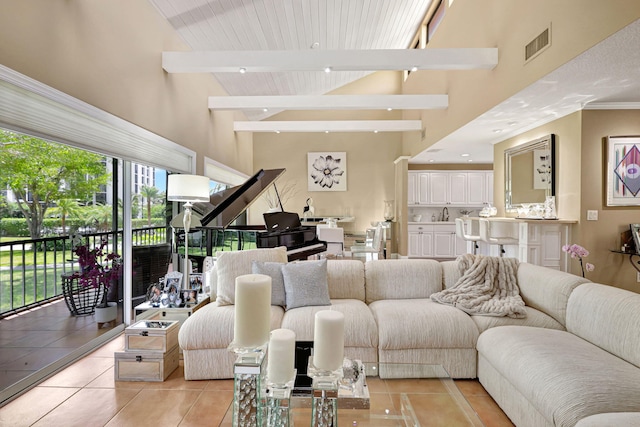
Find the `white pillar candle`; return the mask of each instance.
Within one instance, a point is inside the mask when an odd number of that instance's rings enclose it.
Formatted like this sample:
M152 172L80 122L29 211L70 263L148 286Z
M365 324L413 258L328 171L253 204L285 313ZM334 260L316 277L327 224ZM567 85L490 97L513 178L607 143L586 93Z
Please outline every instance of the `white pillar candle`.
M235 345L239 347L255 348L264 345L269 340L270 322L271 288L271 277L259 274L251 274L236 277L235 296L234 339Z
M313 365L320 370L333 371L342 367L344 355L344 314L337 311L324 310L316 313L315 317L314 334Z
M286 329L276 329L271 332L269 341L268 354L267 376L270 383L279 384L284 384L292 379L294 370L295 348L295 334L292 330Z

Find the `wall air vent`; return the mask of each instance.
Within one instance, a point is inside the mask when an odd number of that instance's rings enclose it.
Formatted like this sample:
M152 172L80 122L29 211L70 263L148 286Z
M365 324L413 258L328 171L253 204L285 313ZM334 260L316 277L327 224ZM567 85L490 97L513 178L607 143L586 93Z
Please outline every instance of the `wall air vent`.
M525 63L529 61L534 58L551 45L551 25L529 43L525 47Z

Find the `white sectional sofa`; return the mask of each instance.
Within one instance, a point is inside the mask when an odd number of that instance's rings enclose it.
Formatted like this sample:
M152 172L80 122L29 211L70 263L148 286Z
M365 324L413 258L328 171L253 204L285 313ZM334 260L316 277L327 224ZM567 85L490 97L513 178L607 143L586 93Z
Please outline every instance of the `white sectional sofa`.
M345 313L345 356L370 362L442 364L454 378L477 378L517 426L573 426L579 421L581 426L614 425L619 419L640 427L640 295L608 286L590 283L585 278L522 262L517 269L517 280L522 298L526 304L526 319L469 315L453 307L435 303L428 297L433 293L454 285L460 275L455 261L439 262L432 260L376 260L365 263L352 260L329 260L326 266L328 291L332 308ZM223 256L218 261L218 298L195 313L180 328L179 341L184 353L185 378L189 380L231 378L234 355L226 349L233 337L233 305L229 305L231 276L251 273L251 260L286 262L285 250L267 249L232 255L242 262L231 262ZM291 328L299 341L312 341L314 313L328 305L285 308L272 305L271 328Z

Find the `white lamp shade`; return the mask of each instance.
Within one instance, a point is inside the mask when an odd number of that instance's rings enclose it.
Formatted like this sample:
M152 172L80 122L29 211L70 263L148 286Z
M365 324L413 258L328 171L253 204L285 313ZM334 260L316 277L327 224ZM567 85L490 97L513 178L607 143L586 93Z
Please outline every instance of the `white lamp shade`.
M209 195L209 178L204 176L181 174L173 174L168 176L167 195L167 201L190 202L205 202L210 200Z

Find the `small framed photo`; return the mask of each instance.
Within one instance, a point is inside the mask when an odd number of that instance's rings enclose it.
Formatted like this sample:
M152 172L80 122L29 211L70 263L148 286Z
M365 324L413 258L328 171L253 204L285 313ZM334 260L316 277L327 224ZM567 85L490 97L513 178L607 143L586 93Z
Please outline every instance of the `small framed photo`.
M182 292L182 302L187 305L191 304L195 304L197 303L198 291L195 289L183 289Z
M189 288L195 290L199 293L202 292L203 284L203 277L202 273L193 273L189 275Z
M171 294L174 293L179 293L181 289L182 285L182 281L183 275L181 272L174 272L176 271L165 274L165 279L164 292Z
M633 237L633 240L635 244L635 251L636 253L640 253L640 224L630 224L631 233Z

